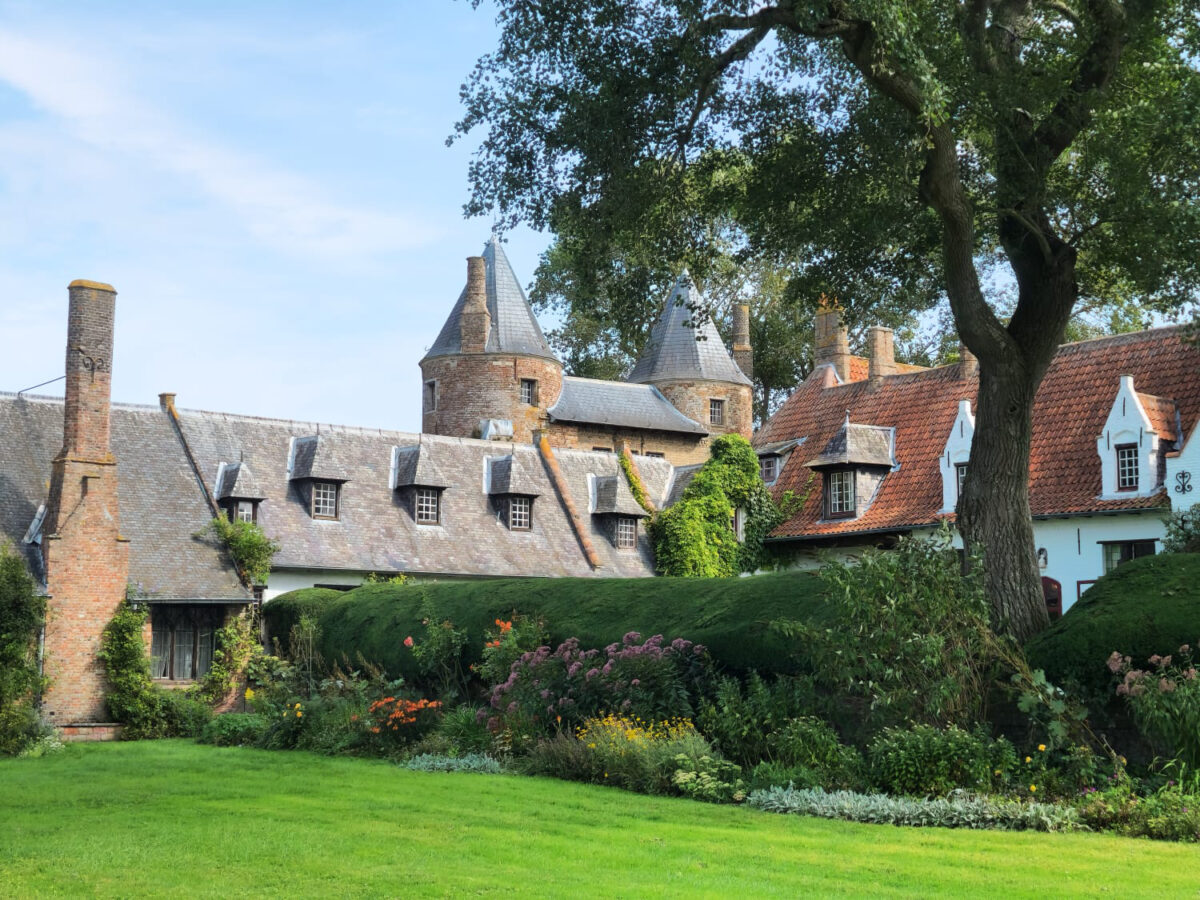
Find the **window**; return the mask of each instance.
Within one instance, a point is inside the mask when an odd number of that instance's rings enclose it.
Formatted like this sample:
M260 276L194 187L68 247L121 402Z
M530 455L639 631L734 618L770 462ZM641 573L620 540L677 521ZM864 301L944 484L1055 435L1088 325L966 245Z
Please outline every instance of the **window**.
M520 398L522 403L529 405L537 405L537 388L538 382L533 379L522 378L520 381Z
M610 453L614 450L610 447L594 446L590 449L595 452L606 452Z
M312 499L311 514L313 518L334 519L338 518L338 501L339 485L334 482L318 482L312 484Z
M855 509L855 482L853 470L844 470L829 473L826 477L827 516L832 517L849 517L854 515Z
M423 404L424 410L428 412L436 411L437 407L437 388L436 381L431 380L424 383Z
M1119 565L1132 559L1155 554L1155 540L1141 540L1137 541L1107 542L1102 544L1104 569L1106 574L1112 571Z
M646 451L643 455L648 458L664 458L665 456L664 452Z
M531 530L531 497L515 496L510 498L508 508L508 523L510 530Z
M724 400L715 398L709 400L709 414L710 424L717 425L724 425Z
M633 517L618 517L616 524L616 546L620 549L635 549L637 545L637 519Z
M253 523L257 521L257 502L252 500L230 500L223 503L229 521L241 521Z
M1127 444L1116 446L1117 460L1117 489L1121 491L1132 490L1138 490L1139 474L1137 444Z
M764 483L771 484L777 479L779 468L779 457L772 455L764 456L759 459L761 477Z
M965 481L967 474L967 463L961 463L956 465L956 482L957 496L961 499Z
M435 488L417 488L415 495L415 519L418 524L440 524L440 490Z
M151 671L154 678L174 680L194 680L205 675L211 666L215 642L215 633L222 617L220 608L192 607L152 607Z

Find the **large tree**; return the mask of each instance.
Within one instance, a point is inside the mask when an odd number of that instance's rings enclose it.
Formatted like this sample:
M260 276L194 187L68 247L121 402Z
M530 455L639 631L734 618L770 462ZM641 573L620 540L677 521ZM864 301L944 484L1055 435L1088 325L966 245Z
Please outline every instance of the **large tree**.
M931 271L947 295L958 334L981 363L972 471L957 512L963 539L983 551L996 622L1023 639L1045 624L1028 501L1028 461L1034 396L1081 294L1093 299L1118 290L1165 309L1189 299L1200 282L1200 208L1197 203L1200 151L1200 86L1194 54L1200 32L1194 0L775 0L497 0L502 33L498 50L482 59L465 87L461 134L487 124L471 173L475 192L467 209L540 226L590 219L594 235L632 221L652 235L665 197L687 211L723 194L745 234L747 251L809 259L807 276L854 305L923 285ZM992 267L1001 267L1017 292L1007 317L994 306Z

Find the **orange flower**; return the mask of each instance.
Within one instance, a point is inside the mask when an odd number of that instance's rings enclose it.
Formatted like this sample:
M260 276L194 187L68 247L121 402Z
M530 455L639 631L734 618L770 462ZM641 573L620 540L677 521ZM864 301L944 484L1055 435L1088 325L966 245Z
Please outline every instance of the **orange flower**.
M496 619L495 623L500 629L501 634L505 634L511 631L513 622Z

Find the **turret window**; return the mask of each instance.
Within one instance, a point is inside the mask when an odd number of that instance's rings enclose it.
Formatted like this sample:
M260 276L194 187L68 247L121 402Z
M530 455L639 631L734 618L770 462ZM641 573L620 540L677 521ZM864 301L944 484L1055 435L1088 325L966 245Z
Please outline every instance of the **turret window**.
M1138 489L1139 481L1138 448L1136 444L1126 444L1116 446L1117 462L1117 489L1123 491L1133 491Z
M424 411L431 412L437 410L437 382L432 380L424 383L424 392L423 396L424 402Z
M710 424L715 425L723 425L725 419L724 412L725 400L713 398L709 402L709 414Z
M538 382L534 379L521 378L520 383L520 394L521 402L527 405L537 405L537 393Z

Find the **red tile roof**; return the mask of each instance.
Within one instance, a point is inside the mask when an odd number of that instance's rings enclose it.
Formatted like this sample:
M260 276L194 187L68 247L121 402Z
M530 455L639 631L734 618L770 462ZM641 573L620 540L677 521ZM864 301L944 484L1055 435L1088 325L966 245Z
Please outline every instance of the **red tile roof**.
M822 522L820 480L813 480L807 501L795 515L774 531L773 537L815 537L857 532L899 530L936 522L943 501L939 461L962 398L976 402L978 377L964 366L954 365L888 377L873 388L867 380L823 388L820 378L808 378L754 437L756 446L804 437L804 446L791 454L772 491L778 494L789 489L804 494L812 472L802 464L821 450L850 414L851 422L896 428L895 452L900 468L886 475L871 506L858 519ZM1166 506L1165 494L1100 502L1101 468L1095 445L1119 388L1119 375L1131 374L1151 422L1161 435L1175 435L1178 409L1184 423L1196 422L1200 412L1200 350L1185 340L1185 328L1179 327L1127 334L1061 346L1046 375L1035 402L1030 469L1030 504L1034 516L1095 512Z
M849 382L864 381L869 378L869 357L849 356ZM897 373L904 374L928 370L927 367L911 364L896 362Z

